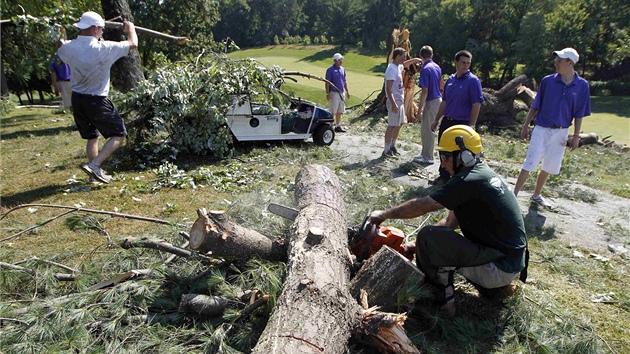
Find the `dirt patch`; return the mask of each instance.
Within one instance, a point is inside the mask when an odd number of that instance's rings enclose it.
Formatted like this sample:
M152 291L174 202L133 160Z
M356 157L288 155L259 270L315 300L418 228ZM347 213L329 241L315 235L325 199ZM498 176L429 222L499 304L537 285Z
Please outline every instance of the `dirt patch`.
M518 197L530 237L539 237L545 241L558 240L570 246L586 248L602 254L609 253L608 246L630 245L630 237L627 232L630 228L630 200L577 184L562 187L573 190L582 190L596 196L597 202L591 203L560 198L547 198L555 206L551 211L530 203L531 191L522 191ZM401 156L396 159L384 159L380 157L383 149L383 137L356 135L349 132L344 134L337 134L331 148L342 156L345 168L349 169L378 167L392 169L395 180L402 184L425 188L430 188L428 181L437 177L438 162L431 165L421 165L411 162L421 152L421 145L400 141ZM410 168L400 168L406 164L413 164L413 173L400 173ZM508 184L514 186L515 178L507 178ZM489 162L490 167L496 167L497 163ZM520 169L520 165L513 168Z

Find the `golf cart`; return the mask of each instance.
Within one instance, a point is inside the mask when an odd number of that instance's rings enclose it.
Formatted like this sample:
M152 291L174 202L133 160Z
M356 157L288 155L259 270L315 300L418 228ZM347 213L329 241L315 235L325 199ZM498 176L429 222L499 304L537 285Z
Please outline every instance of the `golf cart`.
M281 114L277 108L264 104L252 102L249 96L242 96L239 98L235 97L234 102L226 117L227 125L234 136L239 142L246 141L297 140L313 139L314 143L321 146L330 146L333 142L336 135L331 125L334 121L332 114L328 110L318 107L315 103L296 98L292 99L289 113Z

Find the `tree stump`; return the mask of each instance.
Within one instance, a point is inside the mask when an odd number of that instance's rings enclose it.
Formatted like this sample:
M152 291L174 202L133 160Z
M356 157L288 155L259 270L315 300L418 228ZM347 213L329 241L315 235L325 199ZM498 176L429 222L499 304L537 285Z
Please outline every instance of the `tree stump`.
M288 242L289 246L289 259L284 287L265 329L252 353L345 353L352 326L359 318L360 307L350 294L348 287L350 275L349 269L350 261L347 248L348 242L345 208L339 180L331 170L322 165L311 165L303 168L296 178L296 196L299 213L290 231Z
M203 208L197 210L198 217L191 228L190 235L190 247L194 250L204 253L211 252L214 257L229 259L248 259L256 257L272 261L286 261L287 254L287 250L285 241L280 239L273 240L266 236L254 230L249 229L227 220L226 214L222 211L213 211L207 212Z
M399 299L399 292L408 285L409 280L423 283L425 276L415 265L399 253L387 246L383 246L379 251L367 260L352 280L350 287L350 292L355 299L359 299L362 290L365 290L371 306L378 306L384 311L397 311L398 305L406 299Z

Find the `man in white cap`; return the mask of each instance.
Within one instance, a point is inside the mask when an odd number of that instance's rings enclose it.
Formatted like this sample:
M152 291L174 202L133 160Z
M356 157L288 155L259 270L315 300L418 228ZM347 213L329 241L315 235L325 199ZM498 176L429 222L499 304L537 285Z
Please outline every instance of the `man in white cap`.
M91 182L95 180L104 183L109 183L112 177L102 170L101 165L120 145L127 134L125 125L120 115L108 97L110 82L110 69L114 62L127 55L131 49L138 48L138 39L134 24L128 21L124 21L123 33L128 35L127 41L118 42L110 41L99 41L103 33L105 22L99 14L90 11L83 14L78 22L73 25L82 31L76 39L70 41L60 40L61 46L58 50L59 57L71 67L72 103L73 115L81 137L87 140L86 153L89 161L81 166L82 170L88 174ZM99 154L98 147L99 133L107 140Z
M350 99L346 78L346 72L342 65L344 57L339 53L334 53L333 58L334 64L327 69L325 77L327 81L325 85L326 91L326 97L328 101L328 108L335 118L335 132L345 132L345 130L341 127L340 122L342 114L345 113L345 107L344 91L347 98ZM329 82L333 84L332 86Z
M546 208L551 208L551 204L546 201L540 194L549 174L559 174L568 138L568 128L573 124L574 128L570 143L571 150L578 149L582 118L590 115L590 90L588 82L575 72L574 67L580 56L574 48L565 48L554 52L556 74L544 77L522 128L521 137L527 139L529 131L528 127L530 122L534 121L535 126L532 132L530 144L525 161L514 188L514 194L518 195L528 176L529 172L537 169L539 163L542 158L542 165L531 201Z

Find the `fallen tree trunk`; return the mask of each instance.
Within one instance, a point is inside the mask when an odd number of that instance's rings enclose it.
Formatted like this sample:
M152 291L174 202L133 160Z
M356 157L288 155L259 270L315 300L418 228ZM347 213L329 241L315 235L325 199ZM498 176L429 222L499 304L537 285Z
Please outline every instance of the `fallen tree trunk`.
M256 257L272 261L286 261L286 245L285 240L280 239L272 240L268 237L256 231L248 229L227 220L226 214L222 211L213 211L207 212L203 208L197 210L198 217L191 228L190 235L190 247L195 250L204 253L212 252L213 257L228 259L248 259Z
M319 165L311 165L303 168L296 178L296 196L299 213L291 229L289 236L289 259L284 287L266 327L252 353L344 353L351 331L351 325L357 321L360 308L348 290L350 260L347 254L348 241L345 210L339 180L329 168Z
M353 279L350 285L350 291L355 299L359 299L362 289L366 292L368 298L371 304L379 306L383 311L396 311L401 304L406 299L398 299L399 295L405 296L404 288L420 285L424 280L425 276L415 265L400 254L388 246L384 246L375 254L366 261Z

